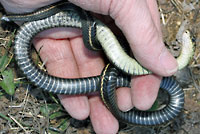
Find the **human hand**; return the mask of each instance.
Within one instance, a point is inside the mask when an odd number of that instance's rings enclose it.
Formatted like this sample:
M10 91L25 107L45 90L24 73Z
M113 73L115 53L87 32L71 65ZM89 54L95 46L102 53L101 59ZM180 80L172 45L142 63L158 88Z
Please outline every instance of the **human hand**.
M169 53L162 42L162 36L159 21L159 15L157 8L156 1L146 1L142 0L138 1L134 0L120 1L106 1L102 1L70 0L85 9L111 16L115 21L118 27L122 30L129 42L136 58L142 65L159 75L167 76L173 74L176 70L176 63L173 57ZM41 58L45 61L47 60L46 65L48 72L53 75L60 77L71 78L86 77L94 75L99 75L104 67L104 63L100 53L92 52L84 48L80 31L76 29L66 28L58 28L49 30L40 34L35 38L34 43L37 50L42 46L40 53ZM96 133L116 133L118 130L118 123L117 121L104 106L98 96L73 96L59 95L61 102L67 111L76 119L84 119L89 116L90 116L94 129ZM121 88L117 90L119 108L124 111L125 111L135 106L143 111L151 107L156 97L161 77L154 75L149 75L147 76L142 76L134 77L131 83L132 90L125 88ZM56 1L43 0L42 2L39 0L32 1L18 0L1 0L2 3L7 10L11 12L17 13L28 12L40 7L37 5L44 6Z

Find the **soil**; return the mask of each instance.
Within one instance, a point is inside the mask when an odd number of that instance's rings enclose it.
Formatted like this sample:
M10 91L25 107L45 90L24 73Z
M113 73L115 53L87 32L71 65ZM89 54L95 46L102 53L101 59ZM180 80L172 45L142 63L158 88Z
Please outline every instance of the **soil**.
M165 43L174 56L178 55L181 47L180 42L180 35L182 30L189 29L194 37L194 40L196 44L196 48L194 56L188 67L178 72L175 76L183 88L185 93L185 103L183 112L174 120L164 125L160 126L147 127L135 126L121 123L119 134L191 134L200 134L200 68L200 44L200 2L197 0L158 0L163 37ZM90 120L78 121L72 118L65 112L56 95L44 92L29 83L25 77L21 73L12 57L13 53L13 45L8 51L7 43L14 38L11 30L5 30L0 27L0 49L1 55L9 51L9 57L12 59L7 68L12 69L15 77L14 82L18 82L14 95L10 96L3 91L0 87L0 134L27 133L39 134L40 133L50 133L55 134L60 133L89 134L94 133ZM36 53L33 53L33 58L36 59L38 58ZM3 8L1 8L1 17L4 13ZM0 81L2 80L2 76L0 74ZM42 64L39 61L38 64Z

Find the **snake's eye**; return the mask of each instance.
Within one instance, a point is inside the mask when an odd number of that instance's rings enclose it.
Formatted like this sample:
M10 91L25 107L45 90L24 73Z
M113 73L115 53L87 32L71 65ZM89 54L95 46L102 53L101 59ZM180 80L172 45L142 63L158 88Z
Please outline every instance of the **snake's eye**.
M189 34L191 33L187 30L185 30L186 35L187 34Z

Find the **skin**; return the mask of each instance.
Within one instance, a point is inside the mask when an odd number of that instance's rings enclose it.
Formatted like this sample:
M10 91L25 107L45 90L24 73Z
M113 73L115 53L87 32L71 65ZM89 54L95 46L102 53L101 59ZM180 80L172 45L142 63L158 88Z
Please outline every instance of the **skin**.
M145 67L154 72L154 74L150 75L133 77L131 83L131 89L125 88L120 88L116 91L117 93L118 105L121 110L126 111L136 106L138 109L145 110L149 109L157 97L161 76L169 76L175 73L177 69L177 64L175 60L165 47L162 39L162 35L160 27L159 14L156 1L154 0L74 0L69 0L73 3L83 8L93 12L105 15L109 15L114 21L111 21L104 19L112 28L113 22L117 25L126 37L137 60ZM34 39L33 43L37 50L42 46L40 53L42 60L46 62L46 66L49 73L56 76L66 78L73 78L86 77L94 75L99 75L105 65L101 52L93 52L86 49L83 44L80 30L68 28L59 28L57 29L52 29L41 33ZM81 120L90 117L94 129L96 133L107 134L117 133L119 126L118 122L106 108L100 99L98 93L85 96L87 95L81 95L72 96L64 95L58 95L63 105L72 117ZM20 0L0 0L7 12L14 13L19 13L30 12L37 8L56 2L57 0L36 0L32 1Z

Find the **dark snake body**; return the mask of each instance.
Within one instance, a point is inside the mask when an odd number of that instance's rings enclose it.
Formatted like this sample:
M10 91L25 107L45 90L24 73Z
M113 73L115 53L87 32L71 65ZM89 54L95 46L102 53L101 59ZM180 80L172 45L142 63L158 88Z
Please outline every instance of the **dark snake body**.
M85 78L71 79L67 79L51 76L39 69L33 62L30 55L31 41L38 33L47 29L58 27L71 27L76 28L83 29L82 16L83 14L76 10L77 7L69 3L70 7L66 7L64 11L62 10L58 12L56 11L54 15L50 15L45 18L41 17L40 20L36 20L29 22L23 24L17 32L15 39L15 43L14 50L15 56L17 63L20 68L30 81L42 89L46 91L58 94L66 94L70 95L75 94L84 94L94 92L100 90L101 96L104 102L108 108L117 118L126 122L131 123L142 125L155 125L159 124L164 123L176 117L180 113L184 103L184 96L183 91L174 79L170 77L168 78L163 78L162 82L160 86L169 93L170 98L170 103L163 109L159 111L150 112L140 111L133 111L126 113L119 111L114 97L115 87L130 87L130 78L124 75L120 75L118 71L115 68L109 67L104 70L104 74L101 76L97 76ZM29 16L25 15L25 18L30 18ZM103 30L100 34L103 34Z
M169 104L164 108L160 110L154 111L147 111L131 110L127 112L124 112L120 111L117 105L116 101L115 90L117 87L117 76L118 78L120 71L110 65L107 65L104 70L102 74L101 85L101 97L107 107L115 117L121 121L132 124L145 125L156 125L164 123L170 120L175 118L181 111L184 105L184 93L182 89L179 85L173 78L174 77L167 77L163 78L161 84L160 83L160 88L166 91L170 96Z

